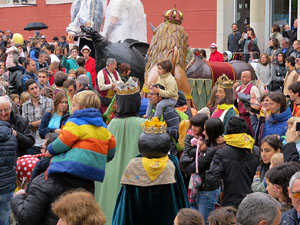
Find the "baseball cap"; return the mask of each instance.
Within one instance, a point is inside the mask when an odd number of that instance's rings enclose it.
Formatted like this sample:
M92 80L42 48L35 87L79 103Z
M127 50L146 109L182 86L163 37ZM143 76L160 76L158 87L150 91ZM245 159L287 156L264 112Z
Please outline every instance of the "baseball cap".
M210 46L210 48L218 48L216 44L214 43L213 42Z

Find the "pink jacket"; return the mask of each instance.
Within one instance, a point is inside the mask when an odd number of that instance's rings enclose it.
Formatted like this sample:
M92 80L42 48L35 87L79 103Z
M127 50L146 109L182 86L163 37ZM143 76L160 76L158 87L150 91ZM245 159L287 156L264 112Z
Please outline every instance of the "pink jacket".
M11 47L6 50L7 57L6 60L6 68L11 68L17 66L18 66L18 62L19 54L18 49L14 46Z

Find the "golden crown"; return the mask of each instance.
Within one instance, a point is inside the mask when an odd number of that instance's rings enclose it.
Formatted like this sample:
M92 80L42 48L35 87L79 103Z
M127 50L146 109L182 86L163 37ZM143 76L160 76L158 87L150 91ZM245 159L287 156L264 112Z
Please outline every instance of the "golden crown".
M171 23L178 24L180 25L181 24L183 19L183 13L176 9L176 4L175 7L172 9L168 10L164 13L164 17L165 21L167 21Z
M165 133L166 131L167 126L165 122L164 121L162 122L156 117L154 117L151 121L147 120L147 121L141 124L142 128L144 133L149 134L158 134Z
M231 88L233 87L234 81L232 81L232 80L228 78L226 74L222 74L217 80L216 85L223 88Z
M128 81L126 83L120 82L119 81L116 85L116 93L119 95L130 95L139 92L140 90L139 86L137 81L134 80L130 77Z

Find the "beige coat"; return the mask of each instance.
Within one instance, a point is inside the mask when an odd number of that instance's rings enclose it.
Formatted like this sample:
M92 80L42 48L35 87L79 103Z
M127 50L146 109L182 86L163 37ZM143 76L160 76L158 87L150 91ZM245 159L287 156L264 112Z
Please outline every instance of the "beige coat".
M284 88L283 92L285 96L288 95L289 95L288 87L293 83L294 83L300 80L299 74L295 71L297 70L291 70L293 71L288 72L290 71L287 72L284 82Z
M171 73L165 73L167 74L160 75L156 83L158 83L165 87L165 90L160 89L159 94L159 96L166 98L171 98L177 101L178 99L178 87L175 79Z

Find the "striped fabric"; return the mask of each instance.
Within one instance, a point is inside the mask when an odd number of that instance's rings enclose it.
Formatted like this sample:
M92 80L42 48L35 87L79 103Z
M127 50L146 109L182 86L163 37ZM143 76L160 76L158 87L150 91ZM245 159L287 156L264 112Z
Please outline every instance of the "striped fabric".
M62 130L58 138L48 146L49 153L53 155L48 172L49 175L53 173L68 173L85 179L98 181L102 182L104 180L106 163L112 159L115 153L116 142L113 135L107 130L106 125L103 121L99 109L89 108L84 110L75 111L73 115L68 120Z

